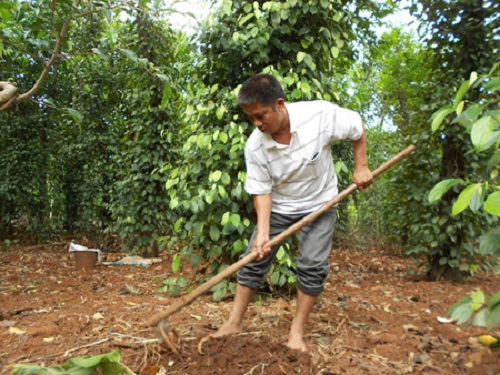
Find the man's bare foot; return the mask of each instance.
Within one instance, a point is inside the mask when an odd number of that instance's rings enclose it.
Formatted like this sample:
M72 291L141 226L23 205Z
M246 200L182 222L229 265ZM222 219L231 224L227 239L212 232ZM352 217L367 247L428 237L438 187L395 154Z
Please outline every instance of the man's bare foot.
M303 339L303 335L300 333L292 332L291 330L289 337L289 339L287 345L288 348L296 350L300 350L302 352L307 352L307 347Z
M219 329L216 333L210 335L211 338L223 337L238 333L242 331L242 324L234 324L228 321L226 321Z

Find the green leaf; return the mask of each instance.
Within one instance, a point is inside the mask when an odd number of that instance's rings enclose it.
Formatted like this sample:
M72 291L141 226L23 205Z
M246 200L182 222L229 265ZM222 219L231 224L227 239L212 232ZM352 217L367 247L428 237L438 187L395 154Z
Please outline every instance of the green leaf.
M180 228L183 221L183 218L179 218L179 220L178 218L174 225L174 228L173 228L176 233L178 232Z
M500 89L500 77L494 77L486 84L485 84L484 88L487 90L495 91Z
M478 77L477 72L473 71L470 76L469 83L469 87L473 85L473 84L477 79Z
M243 249L243 247L244 245L242 240L238 240L233 243L233 251L236 253L240 253Z
M488 309L487 325L488 329L492 330L500 325L500 293L495 293L492 297L489 304Z
M456 110L457 116L460 116L463 110L465 103L466 102L462 101L456 106Z
M488 305L488 308L490 311L498 308L499 310L500 308L500 292L497 292L492 296Z
M217 185L217 190L221 198L223 198L223 199L227 197L227 193L223 185Z
M230 217L230 220L229 220L234 227L237 228L241 220L241 219L240 215L236 214L232 214Z
M222 217L221 224L222 226L226 226L229 222L229 218L231 213L229 212L225 212Z
M496 144L500 139L500 131L493 131L490 136L488 140L483 144L480 151L484 151L488 149L492 146Z
M470 295L471 299L472 297L471 307L473 311L474 312L480 309L484 305L485 301L485 297L484 293L480 290L478 290Z
M196 202L192 201L190 204L190 208L191 212L193 212L195 214L199 212L199 206Z
M231 181L229 174L225 173L223 173L221 179L221 180L224 185L228 185Z
M435 185L430 192L428 198L429 202L431 203L435 202L441 198L451 187L464 182L463 181L462 179L447 179L449 180L444 180Z
M500 255L500 230L492 230L487 233L482 235L480 239L479 249L481 256L496 255Z
M334 46L334 47L331 48L331 52L333 57L336 58L338 58L340 52L339 48Z
M8 10L6 9L0 8L0 16L5 22L11 21L11 16Z
M485 210L491 214L495 215L500 216L500 191L496 191L488 196L487 200L485 201L484 206Z
M485 116L478 120L472 125L471 136L471 140L477 152L480 152L483 146L489 139L493 130L493 123L491 120L491 116Z
M482 195L480 190L473 195L469 204L469 209L470 207L471 211L475 213L476 212L480 209L483 204L483 200Z
M179 269L180 265L180 256L179 254L175 254L173 258L172 265L172 272L176 274Z
M314 70L316 69L316 65L313 60L311 54L310 56L309 54L305 56L304 61L308 67L312 70Z
M212 177L212 181L217 182L219 181L222 175L222 172L219 170L215 170L217 171L213 172Z
M97 54L100 58L104 60L108 60L109 58L108 52L103 49L99 48L92 48L92 51Z
M214 301L219 301L223 299L227 293L227 287L221 287L217 289L216 289L215 293L213 293L212 297Z
M483 309L478 313L475 315L471 323L473 325L482 327L486 327L487 325L487 318L488 316L487 309Z
M475 122L481 113L484 107L480 104L473 104L468 106L466 110L461 113L453 122L456 122L462 124L466 127L468 128L469 125Z
M135 62L139 61L138 60L137 56L133 51L126 49L119 49L127 58Z
M469 81L465 81L467 82L463 82L456 95L454 103L454 110L456 110L464 95L468 90L469 86Z
M114 351L109 353L95 356L88 356L82 357L72 358L68 361L80 367L87 368L94 368L99 364L105 362L119 362L120 358L120 355L118 351Z
M282 260L285 254L285 251L283 246L280 246L280 247L276 255L276 259L281 260Z
M214 225L212 225L211 224L209 234L210 232L210 238L215 242L217 242L219 240L220 236L220 232L218 228Z
M487 164L487 168L489 172L490 171L497 166L500 165L500 151L497 151L490 159Z
M294 89L296 90L293 90L292 95L293 98L298 99L302 98L302 91L298 89Z
M191 254L190 260L191 266L192 268L196 268L201 262L202 258L197 254Z
M439 129L440 126L445 117L447 116L454 111L456 111L454 107L450 105L443 107L434 113L432 116L433 122L432 120L431 128L433 132Z
M167 180L166 185L165 185L167 190L168 190L173 186L179 182L179 179L177 178L173 179L171 179Z
M170 82L166 82L163 90L162 99L160 107L160 109L164 109L166 105L170 99L172 94Z
M224 132L220 132L219 137L220 141L225 144L226 142L227 144L228 138L228 134Z
M69 108L64 108L72 117L75 122L80 125L82 120L82 116L80 112L76 110Z
M270 281L272 285L278 285L280 276L280 273L277 271L275 271L274 273L273 271Z
M466 187L459 195L457 200L454 204L452 208L452 215L455 216L457 215L468 207L473 195L480 191L482 185L477 183L476 184L472 184Z
M307 54L304 52L298 52L297 55L297 62L300 63L303 61Z
M236 231L236 227L231 223L227 223L223 228L223 234L225 235L229 235L235 232Z
M462 324L468 321L472 315L473 311L470 303L466 303L468 304L463 304L458 306L453 312L451 315L452 318L457 319L457 324Z
M214 201L216 194L217 196L217 191L215 190L211 190L206 194L205 199L205 200L208 204L212 204Z
M170 80L170 79L167 75L163 74L159 74L155 75L162 81L165 82L169 82ZM188 107L187 111L189 109Z

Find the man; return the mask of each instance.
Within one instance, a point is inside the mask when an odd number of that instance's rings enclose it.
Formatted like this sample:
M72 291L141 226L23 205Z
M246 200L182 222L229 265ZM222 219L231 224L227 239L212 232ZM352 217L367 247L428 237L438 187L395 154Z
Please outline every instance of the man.
M325 101L298 102L285 105L285 95L277 79L268 74L259 74L244 82L238 96L238 102L244 109L250 120L256 127L247 142L245 152L247 171L246 190L253 195L254 205L257 215L257 224L245 255L252 251L258 253L257 260L243 268L237 274L237 288L233 308L229 319L212 337L221 337L242 331L243 315L271 266L279 245L272 248L263 247L269 240L309 213L314 211L338 194L337 181L331 154L330 143L337 139L351 138L354 152L355 168L353 179L361 191L372 183L373 177L368 167L366 151L367 146L366 135L362 121L358 114ZM300 233L300 252L297 258L297 282L298 286L297 311L291 327L287 347L307 351L303 337L305 325L317 299L321 293L329 270L328 259L331 248L336 212L333 208L302 229Z

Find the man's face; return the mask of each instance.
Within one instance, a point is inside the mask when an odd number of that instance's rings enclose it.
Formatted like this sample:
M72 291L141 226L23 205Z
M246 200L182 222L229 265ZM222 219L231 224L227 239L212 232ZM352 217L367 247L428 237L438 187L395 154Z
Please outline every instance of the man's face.
M242 105L250 121L262 132L267 134L271 134L275 133L281 129L283 123L284 103L284 99L278 99L274 108L271 106L265 106L260 103L254 103L246 105Z

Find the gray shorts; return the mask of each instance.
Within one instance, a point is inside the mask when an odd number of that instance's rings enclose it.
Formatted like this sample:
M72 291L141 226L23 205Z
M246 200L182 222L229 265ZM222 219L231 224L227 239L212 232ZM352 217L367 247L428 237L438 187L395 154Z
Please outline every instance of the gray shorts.
M302 228L300 232L299 253L296 260L297 270L296 268L298 288L304 293L313 296L319 296L323 290L326 278L330 267L328 263L328 258L332 247L332 243L336 213L336 208L332 208L312 222ZM277 245L273 247L269 256L261 260L249 264L238 271L237 276L237 282L242 285L254 289L258 289L261 285L266 275L269 271L280 245ZM271 217L270 238L274 237L307 215L286 215L272 212ZM245 254L241 255L240 259L252 251L252 245L257 233L255 228Z

